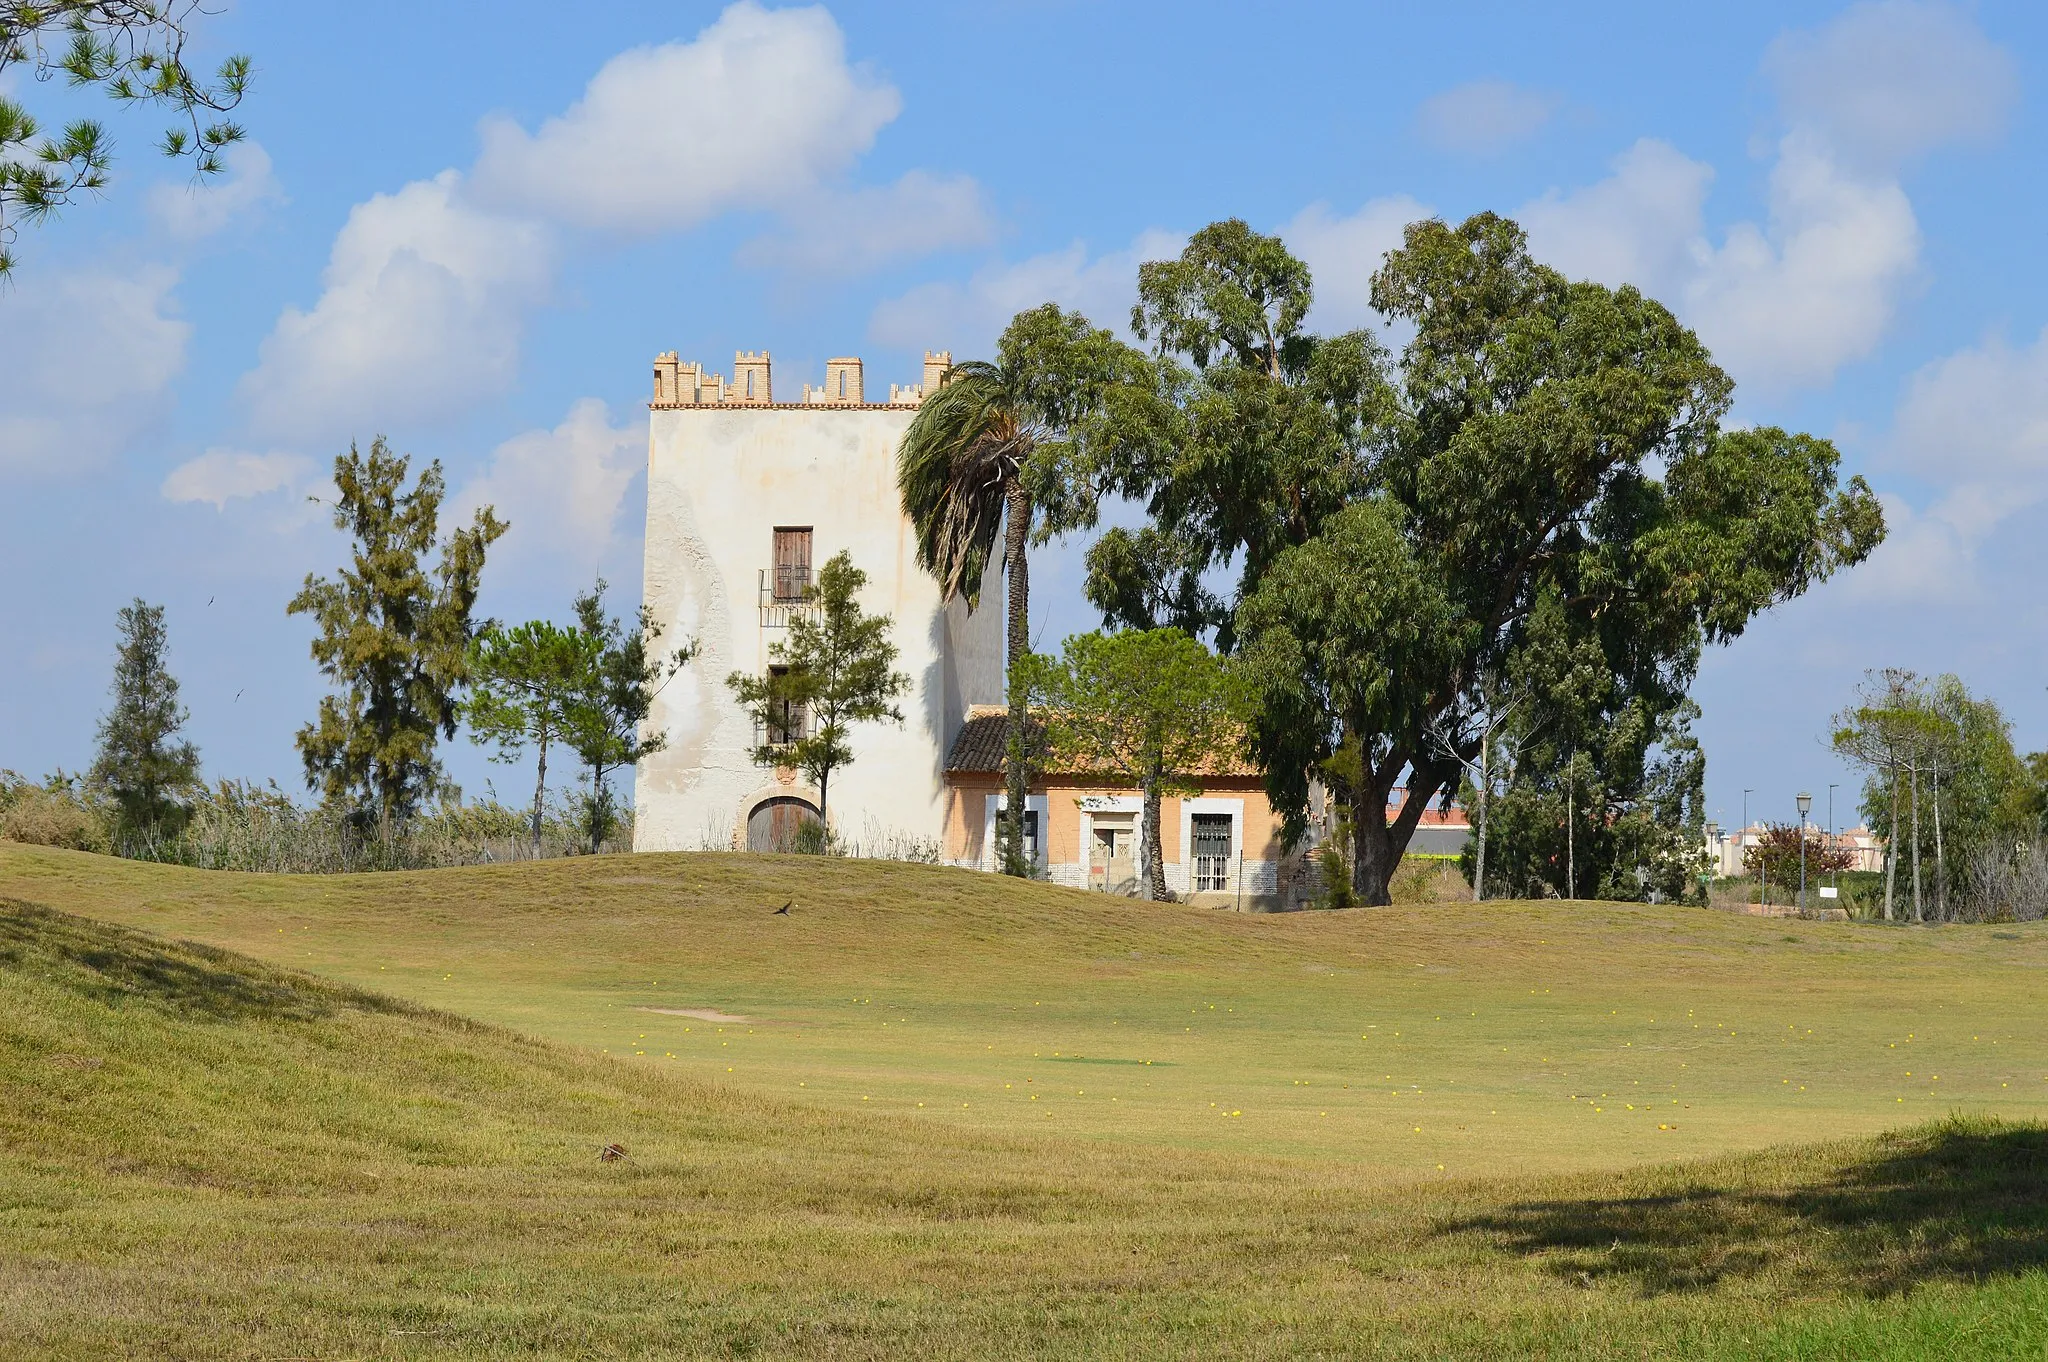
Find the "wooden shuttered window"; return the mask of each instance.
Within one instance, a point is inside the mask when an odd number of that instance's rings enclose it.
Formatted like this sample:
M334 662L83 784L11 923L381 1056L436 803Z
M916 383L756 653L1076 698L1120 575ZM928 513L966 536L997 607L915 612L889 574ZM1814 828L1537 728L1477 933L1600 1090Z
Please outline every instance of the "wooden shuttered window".
M774 599L782 601L801 600L808 596L811 580L813 530L809 527L777 527L774 531Z

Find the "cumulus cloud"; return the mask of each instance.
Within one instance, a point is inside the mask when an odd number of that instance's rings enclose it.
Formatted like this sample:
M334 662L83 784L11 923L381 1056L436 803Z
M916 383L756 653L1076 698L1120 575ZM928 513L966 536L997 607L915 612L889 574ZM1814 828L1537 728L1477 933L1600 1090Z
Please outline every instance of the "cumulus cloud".
M926 283L877 306L870 317L869 334L877 343L908 348L950 348L959 354L986 354L1003 328L1017 312L1049 301L1081 311L1099 325L1125 331L1135 296L1137 266L1144 261L1173 257L1183 248L1185 237L1155 229L1140 234L1128 248L1092 257L1083 243L1014 262L995 262L976 271L967 281Z
M224 154L224 174L204 181L160 182L151 186L145 198L145 208L156 225L175 240L192 241L207 237L264 207L285 202L284 192L274 173L272 161L266 151L254 141L232 144Z
M1788 122L1817 133L1836 154L1873 170L1886 170L1948 143L1987 138L2000 130L2018 95L2013 57L1992 43L1968 16L1953 5L1915 0L1877 0L1855 6L1821 29L1786 34L1773 43L1764 62Z
M1918 271L1920 233L1910 202L1896 180L1860 176L1844 168L1811 133L1797 129L1783 138L1770 178L1768 222L1737 222L1716 246L1703 229L1703 209L1713 170L1654 140L1641 141L1616 161L1611 177L1570 194L1551 193L1518 210L1537 255L1573 275L1614 285L1633 284L1672 306L1738 380L1770 392L1825 384L1842 365L1868 355L1880 343Z
M312 459L292 453L257 453L215 448L177 467L165 479L160 488L161 496L174 503L208 503L221 510L231 500L252 498L275 492L290 490L303 485L314 467Z
M898 259L988 244L994 237L994 223L979 184L969 176L937 176L913 170L891 185L867 187L850 191L820 191L785 209L783 229L748 242L739 252L741 264L771 266L814 275L859 273Z
M1290 250L1311 267L1316 295L1309 322L1312 327L1331 332L1375 325L1377 320L1370 303L1370 278L1382 265L1386 252L1401 246L1406 225L1431 216L1431 210L1410 196L1400 195L1372 199L1350 216L1333 216L1327 204L1311 204L1279 231Z
M323 294L309 312L288 307L261 348L259 364L242 382L255 431L278 439L319 439L375 433L372 427L445 418L509 387L516 373L524 316L552 285L552 248L548 231L537 223L483 212L462 199L459 174L449 171L355 206L337 237L323 278Z
M1436 149L1457 154L1488 155L1500 153L1535 136L1556 112L1556 97L1499 80L1478 80L1447 89L1425 100L1417 111L1417 129L1425 142Z
M1998 520L2039 503L2048 493L2048 330L2031 345L2017 350L1996 337L1925 366L1910 380L1895 419L1888 456L1895 465L1945 489L1936 510L1973 536L1988 531Z
M1616 161L1611 177L1572 194L1548 194L1520 210L1537 252L1577 276L1637 285L1671 304L1740 381L1774 392L1825 384L1844 365L1869 355L1879 345L1920 274L1921 232L1897 173L1905 161L1939 145L1995 132L2011 100L2011 60L1959 12L1941 5L1885 0L1857 6L1819 30L1788 35L1773 45L1765 64L1777 87L1785 130L1776 143L1766 222L1737 222L1715 243L1702 227L1711 170L1663 143L1645 139Z
M491 505L510 526L503 545L514 557L542 555L588 559L599 555L611 544L627 491L644 468L647 436L644 418L613 427L606 403L593 397L576 402L558 427L524 432L496 447L484 471L461 489L453 501L459 519L466 522L476 507Z
M167 266L148 266L130 271L98 269L23 271L13 283L0 333L0 469L45 477L89 472L130 447L167 420L172 403L170 384L183 369L191 327L175 315L173 293L179 274Z
M689 42L633 49L606 62L577 103L530 134L507 118L486 120L474 180L484 201L579 226L642 234L690 227L728 209L771 207L787 202L851 165L902 108L897 90L846 59L843 33L823 7L771 11L743 0Z

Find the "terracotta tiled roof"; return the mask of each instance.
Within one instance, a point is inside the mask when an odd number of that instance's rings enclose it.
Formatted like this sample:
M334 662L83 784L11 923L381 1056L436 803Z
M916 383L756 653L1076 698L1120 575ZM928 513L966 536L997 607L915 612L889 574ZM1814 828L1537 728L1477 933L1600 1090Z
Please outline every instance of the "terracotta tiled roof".
M1007 710L996 706L974 706L953 744L946 763L947 774L998 774L1003 770L1008 738ZM1223 777L1256 777L1257 769L1236 752L1223 752L1204 770L1195 774ZM1042 727L1035 722L1029 724L1031 741L1042 743ZM1052 774L1071 775L1080 773L1061 770Z

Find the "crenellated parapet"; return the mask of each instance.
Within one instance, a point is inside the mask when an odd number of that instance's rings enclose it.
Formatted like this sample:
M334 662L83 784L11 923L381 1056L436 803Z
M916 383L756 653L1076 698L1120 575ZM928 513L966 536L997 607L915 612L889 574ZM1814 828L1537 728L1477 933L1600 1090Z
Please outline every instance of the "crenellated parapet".
M769 352L737 351L730 384L723 375L708 373L699 362L683 362L674 350L655 357L653 407L745 406L750 407L829 406L845 408L915 407L942 383L952 364L950 351L925 352L922 384L911 385L890 384L887 402L869 401L865 394L863 361L858 356L828 359L824 384L817 386L803 384L800 402L775 403L772 393L772 370Z

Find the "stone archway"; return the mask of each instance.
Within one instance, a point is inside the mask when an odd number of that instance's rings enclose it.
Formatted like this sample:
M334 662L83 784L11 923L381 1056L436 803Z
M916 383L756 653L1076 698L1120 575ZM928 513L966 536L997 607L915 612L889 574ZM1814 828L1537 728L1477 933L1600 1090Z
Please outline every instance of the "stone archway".
M819 811L809 800L791 795L778 795L757 801L749 813L746 823L746 849L755 852L770 852L794 849L793 844L806 824L817 825L820 821Z

